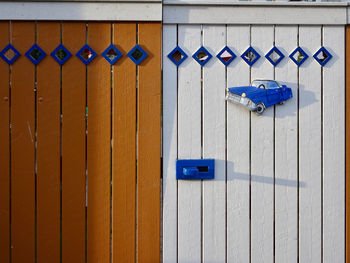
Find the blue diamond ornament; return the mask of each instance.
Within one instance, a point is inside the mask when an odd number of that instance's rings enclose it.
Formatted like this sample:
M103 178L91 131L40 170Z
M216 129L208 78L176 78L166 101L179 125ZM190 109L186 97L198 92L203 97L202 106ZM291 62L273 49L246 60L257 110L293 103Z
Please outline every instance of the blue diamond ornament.
M177 66L178 66L188 57L186 53L178 46L172 50L168 55L168 58Z
M20 53L10 44L9 44L0 52L0 56L10 65L12 65L17 59L20 55Z
M275 46L265 55L265 56L268 61L274 66L276 67L283 59L285 57L283 53Z
M122 57L122 53L112 44L102 53L102 56L112 65L113 65Z
M236 56L232 50L227 46L226 46L217 54L217 58L226 66L228 66L236 57Z
M56 62L60 64L62 66L72 55L61 43L50 55L54 58Z
M77 57L86 65L88 65L97 55L96 53L89 45L85 44L76 54Z
M148 55L139 45L135 45L128 53L127 56L137 65L139 65Z
M257 51L252 47L250 46L241 56L241 57L249 66L253 66L259 59L261 57Z
M313 56L316 61L323 67L324 66L328 63L329 60L331 60L333 56L330 53L325 47L321 47Z
M299 45L289 56L292 61L299 67L306 61L309 56L306 53Z
M43 59L46 55L46 53L36 44L34 44L25 54L25 55L34 65L38 65Z
M212 56L205 47L202 46L194 53L192 57L203 67L212 57Z

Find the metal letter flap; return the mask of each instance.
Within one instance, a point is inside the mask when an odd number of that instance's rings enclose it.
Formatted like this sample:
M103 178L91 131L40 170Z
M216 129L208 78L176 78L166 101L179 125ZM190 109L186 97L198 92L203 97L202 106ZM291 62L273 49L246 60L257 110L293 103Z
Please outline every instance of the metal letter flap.
M213 159L189 159L185 160L176 160L176 179L181 180L191 180L210 179L214 179L215 165L215 160Z

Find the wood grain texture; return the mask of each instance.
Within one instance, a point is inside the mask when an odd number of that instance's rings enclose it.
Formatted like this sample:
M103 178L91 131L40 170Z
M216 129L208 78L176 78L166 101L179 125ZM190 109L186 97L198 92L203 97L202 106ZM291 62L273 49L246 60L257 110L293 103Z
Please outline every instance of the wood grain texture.
M111 166L111 68L109 63L101 56L97 56L87 67L87 105L88 109L87 134L87 189L88 193L87 210L87 260L89 263L102 262L108 262L110 259L110 188ZM88 24L88 44L97 54L101 54L111 43L111 23L104 23L92 22Z
M201 66L191 57L184 61L178 69L178 159L201 159L201 121L202 117L201 106ZM202 192L201 181L188 181L178 180L178 262L201 262L202 232L201 218L202 206L201 202ZM201 45L201 27L197 25L178 25L178 44L183 49L186 54L194 54Z
M139 23L138 28L139 37L138 41L140 45L149 55L146 59L138 68L138 139L137 198L137 262L160 262L160 174L161 164L160 162L161 138L160 134L161 130L161 122L160 118L161 112L161 23Z
M12 66L11 80L12 84L11 91L11 119L12 123L11 142L11 193L13 197L11 200L11 207L12 262L17 263L26 262L31 263L35 263L35 96L35 68L32 62L24 56L26 52L35 42L35 26L34 22L12 22L12 43L22 55Z
M10 258L10 132L9 128L10 120L10 101L9 78L9 65L4 60L0 59L0 233L2 233L0 236L0 262L9 262ZM5 21L6 22L0 22L0 49L2 50L9 42L9 22Z
M292 89L293 98L284 103L284 105L276 106L275 125L275 252L276 262L294 263L297 262L298 228L298 206L297 200L298 186L298 89L298 69L294 62L288 58L284 58L275 69L275 78L276 80ZM282 51L285 56L292 53L297 45L298 26L275 26L275 45ZM301 183L300 187L305 187Z
M250 224L249 220L250 202L250 184L249 180L250 174L250 112L245 108L227 101L227 262L237 262L248 263L250 259ZM250 44L250 26L227 26L227 44L235 53L238 57L227 67L227 87L246 86L250 80L250 70L248 65L243 60L239 58L239 54L242 54Z
M321 204L321 141L321 76L321 66L310 56L318 50L321 44L321 28L318 26L299 26L299 44L310 57L299 69L299 181L304 183L307 187L299 187L299 259L300 263L313 262L321 262Z
M346 60L345 65L346 73L345 77L346 83L346 88L345 92L346 96L345 114L346 126L346 157L346 200L345 199L346 205L346 262L350 262L350 113L349 115L350 109L350 26L346 26L346 32L345 30L346 38L346 42L345 48Z
M175 171L175 164L177 157L177 67L167 56L174 48L177 44L177 25L164 25L163 28L163 223L163 262L177 262L177 183Z
M260 116L251 113L251 263L262 262L273 262L273 257L274 237L273 233L274 211L274 113L274 107L270 107ZM265 54L273 47L274 35L274 30L272 26L252 26L251 31L251 44L257 51L261 55ZM251 79L274 79L274 70L272 65L268 60L261 58L255 63L251 69Z
M60 77L60 65L50 57L46 57L37 67L37 169L37 263L48 262L56 263L60 262ZM61 39L61 33L60 23L56 22L39 22L37 25L37 43L45 52L49 53L57 47Z
M62 172L62 262L66 263L85 262L85 179L85 121L86 87L86 66L74 55L62 66ZM62 27L62 42L71 53L74 54L86 43L86 27L85 23L79 23L63 22Z
M113 105L113 151L112 200L113 204L112 229L112 253L113 262L134 262L136 253L136 66L125 54L135 46L136 42L136 23L121 23L119 24L114 24L114 43L117 47L124 55L116 64L114 68Z
M343 56L345 48L344 30L344 26L323 26L323 45L334 56L323 68L323 258L324 262L345 262L344 254L345 248L344 246L345 204L344 200L345 192L345 162L345 138L344 134L345 128L345 104L344 95L345 79L344 72L345 61Z
M215 158L215 179L211 180L203 181L203 262L225 262L226 256L226 195L226 184L225 145L226 141L225 134L225 88L226 80L225 67L220 60L214 58L209 61L203 69L203 145L203 158ZM203 26L203 44L212 55L218 54L226 44L226 26Z

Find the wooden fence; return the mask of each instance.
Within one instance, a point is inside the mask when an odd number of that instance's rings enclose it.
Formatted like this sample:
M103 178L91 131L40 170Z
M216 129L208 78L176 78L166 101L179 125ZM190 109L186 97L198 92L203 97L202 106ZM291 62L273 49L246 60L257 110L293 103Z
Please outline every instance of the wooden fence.
M164 145L163 192L164 262L345 262L345 123L344 25L312 25L224 24L206 24L204 14L211 11L197 8L204 15L197 17L190 11L192 7L182 7L188 11L176 9L181 24L174 24L172 18L163 26L163 91ZM270 108L260 117L246 109L225 101L225 87L248 85L253 79L276 79L292 88L294 97L284 104ZM175 159L188 159L215 158L215 179L204 181L175 181ZM284 54L285 58L275 68L264 56L275 46ZM177 45L189 56L177 67L167 56ZM213 57L202 67L191 57L203 45ZM227 67L215 56L227 45L237 56ZM250 45L262 57L251 67L240 57ZM288 56L300 45L309 57L299 68ZM323 67L312 57L323 46L332 54L333 58ZM209 19L220 20L220 15ZM173 6L166 13L171 14Z
M161 23L139 22L120 23L100 22L16 22L2 21L0 25L0 50L10 43L21 55L10 67L4 60L0 60L0 245L0 262L30 263L35 262L136 262L159 262L160 225L160 129ZM48 55L36 66L24 55L35 42ZM61 43L73 55L62 67L49 54ZM87 66L74 55L87 43L97 54L96 58ZM112 66L100 55L111 43L124 55ZM138 67L126 54L137 44L149 55Z
M273 263L306 262L342 263L349 261L350 241L350 205L349 141L344 139L349 130L350 81L349 8L346 3L244 3L165 0L162 4L159 0L97 1L34 2L0 2L0 141L0 262L19 263L59 263L155 262L183 263L206 262ZM253 79L276 79L292 88L293 98L281 105L270 107L261 117L225 100L225 89L233 86L248 85ZM175 179L175 160L215 158L215 180L187 181ZM212 57L202 67L192 56L202 45ZM261 56L253 65L248 65L241 57L250 46ZM285 56L275 67L265 56L274 46ZM289 56L299 46L309 57L299 67ZM217 56L225 46L237 57L226 67ZM323 67L313 56L324 47L333 57ZM171 62L169 55L178 46L188 57L178 65L179 52ZM106 52L112 43L114 51ZM116 60L111 66L107 59Z

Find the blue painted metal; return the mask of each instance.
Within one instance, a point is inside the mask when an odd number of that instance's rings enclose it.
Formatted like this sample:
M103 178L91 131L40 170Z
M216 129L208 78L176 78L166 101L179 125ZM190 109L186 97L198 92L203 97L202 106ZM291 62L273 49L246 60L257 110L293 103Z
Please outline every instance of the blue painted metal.
M188 55L187 57L187 54L178 46L176 47L168 54L168 58L178 67L185 59L187 59ZM176 52L180 52L182 56L180 60L178 61L176 61L173 57L173 56Z
M10 65L12 65L17 59L20 55L20 53L10 44L9 44L0 52L0 56ZM14 56L9 60L5 55L8 50L12 50L14 52Z
M259 59L261 57L259 53L251 46L241 55L241 57L249 66L253 66ZM255 55L255 59L254 57L251 61L250 58L252 54Z
M38 65L43 59L46 55L46 53L36 44L34 44L25 54L25 55L34 65ZM39 56L37 59L32 56L34 54L31 52L39 52L40 55Z
M102 56L112 65L113 65L122 57L122 53L112 44L102 53ZM112 60L107 56L108 54L112 49L116 54L116 56Z
M217 55L216 57L226 66L228 66L236 57L236 56L232 50L227 46L225 46ZM231 58L227 59L222 58L221 56L224 52L228 52L231 56Z
M192 57L203 67L212 57L212 56L207 49L203 46L201 47L194 53ZM204 52L206 56L207 57L203 60L199 58L198 57L199 53L201 53Z
M309 56L307 54L299 45L289 56L292 61L299 67L307 60ZM301 52L299 53L303 55L302 59L298 61L298 60L294 58L294 56L297 52Z
M180 160L176 160L176 179L179 180L193 180L210 179L214 179L215 175L215 160L213 159L184 159Z
M265 56L268 61L270 61L271 64L275 67L282 61L285 56L284 55L275 45ZM270 57L274 52L279 55L279 58L275 61Z
M88 65L97 55L96 53L89 45L85 44L76 54L77 57L86 65ZM90 52L90 56L91 55L88 59L85 59L81 54L85 51Z
M141 48L142 47L137 44L127 53L127 56L137 65L138 65L149 55ZM136 59L131 55L135 52L139 52L138 51L142 53L142 56L140 58Z
M331 54L326 48L322 46L313 56L316 61L323 67L324 66L331 60L333 56ZM319 55L322 55L323 57L324 58L319 58Z
M60 64L62 66L72 55L69 51L64 45L60 44L50 55L54 58L56 62ZM66 57L65 57L61 60L57 55L56 57L57 52L61 51L62 50L67 54Z
M268 80L257 80L253 81L251 86L232 87L227 89L226 100L242 105L253 111L257 112L258 114L262 114L265 109L269 107L277 104L287 100L293 97L292 90L285 85L279 85L276 81Z
M199 169L196 167L185 167L187 168L183 168L183 175L188 176L197 176L199 173Z

